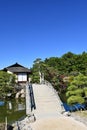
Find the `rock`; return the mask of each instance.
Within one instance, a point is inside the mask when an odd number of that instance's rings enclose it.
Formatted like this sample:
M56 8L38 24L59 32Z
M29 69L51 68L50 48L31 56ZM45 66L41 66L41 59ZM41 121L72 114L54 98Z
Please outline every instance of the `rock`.
M70 112L64 112L63 115L68 116L72 115L71 114Z
M25 93L24 89L21 89L21 92L19 93L24 94Z
M33 115L29 115L26 117L26 121L30 122L34 122L36 119L34 115L33 113Z
M25 93L21 94L21 98L25 98L25 94L23 94Z
M19 90L18 94L17 92L15 98L19 98L20 93L21 94Z

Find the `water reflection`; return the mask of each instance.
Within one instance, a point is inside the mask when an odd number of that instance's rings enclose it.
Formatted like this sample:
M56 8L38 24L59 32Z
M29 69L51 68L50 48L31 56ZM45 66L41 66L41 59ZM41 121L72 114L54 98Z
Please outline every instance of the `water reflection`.
M8 101L6 103L7 110L11 110L16 111L25 110L25 104L24 100L22 100L14 99L16 100Z
M12 103L13 102L9 101L7 103L7 109L12 110Z
M3 122L6 116L8 119L8 121L13 121L17 120L23 116L25 115L25 106L26 108L25 103L25 99L11 99L13 100L9 100L5 101L5 102L4 106L0 106L0 122Z
M25 110L25 102L22 101L24 100L20 101L16 99L16 104L15 111Z

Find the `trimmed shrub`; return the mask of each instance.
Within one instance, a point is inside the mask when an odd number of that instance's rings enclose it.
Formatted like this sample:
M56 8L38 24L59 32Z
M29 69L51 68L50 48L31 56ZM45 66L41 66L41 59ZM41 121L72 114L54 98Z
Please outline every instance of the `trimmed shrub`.
M80 96L71 96L67 99L67 103L71 105L77 103L83 104L85 102L84 98L83 98Z
M74 85L70 85L67 89L69 91L71 91L77 89L78 87Z
M81 88L78 89L74 91L76 95L82 96L83 92L84 92L83 89L79 89Z
M66 93L66 97L69 97L73 95L76 95L74 91L69 91L67 92Z
M85 94L85 97L87 97L87 88L86 86L83 90Z

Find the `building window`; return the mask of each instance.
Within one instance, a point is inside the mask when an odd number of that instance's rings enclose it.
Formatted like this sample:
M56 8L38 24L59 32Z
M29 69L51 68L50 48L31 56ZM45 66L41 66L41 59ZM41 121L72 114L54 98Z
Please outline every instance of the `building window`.
M18 76L18 81L27 81L27 74L25 73L19 73Z

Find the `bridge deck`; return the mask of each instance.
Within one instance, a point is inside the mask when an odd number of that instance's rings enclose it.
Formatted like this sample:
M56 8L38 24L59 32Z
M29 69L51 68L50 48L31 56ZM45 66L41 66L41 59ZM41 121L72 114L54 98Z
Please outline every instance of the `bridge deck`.
M61 117L61 114L60 114L63 109L61 105L61 103L60 99L55 91L52 87L53 86L41 85L35 85L34 83L33 88L34 94L36 106L36 110L33 111L36 117L36 119L51 117L51 116L54 117L54 116L58 117L60 115Z

